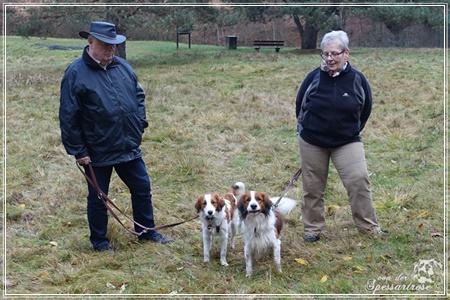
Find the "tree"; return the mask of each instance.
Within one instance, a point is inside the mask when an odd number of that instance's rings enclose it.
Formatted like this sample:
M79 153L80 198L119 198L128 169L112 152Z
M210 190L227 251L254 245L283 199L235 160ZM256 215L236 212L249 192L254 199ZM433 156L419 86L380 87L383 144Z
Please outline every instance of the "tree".
M221 40L225 41L224 27L233 26L237 24L244 18L243 11L232 7L223 7L219 9L218 8L216 16L214 20L209 20L209 24L214 24L216 27L216 44L217 46L221 45Z
M317 49L317 42L319 31L327 31L341 29L339 12L342 8L335 5L320 6L314 5L316 6L287 6L281 11L285 14L291 15L297 27L301 40L301 49Z
M121 34L126 36L127 28L131 25L129 20L133 19L138 13L141 7L137 6L105 6L105 19L116 25L116 30L117 34ZM116 46L117 55L125 59L126 59L126 41Z
M316 49L319 31L328 31L332 29L340 29L340 17L339 13L341 8L335 5L323 5L321 6L312 4L307 6L303 4L301 5L296 5L288 0L282 2L291 5L285 6L252 6L245 9L248 21L259 22L267 22L275 18L279 18L285 15L288 15L292 17L296 25L301 41L301 49Z
M212 28L216 28L216 44L220 45L225 33L224 28L245 22L267 23L288 16L292 17L301 40L301 49L316 49L320 33L332 30L345 29L346 16L361 16L384 24L394 35L399 35L407 28L414 24L422 24L433 31L444 30L444 19L442 7L424 4L420 5L411 5L411 0L403 5L398 5L400 0L385 0L372 5L360 6L343 5L335 0L321 4L310 2L296 3L297 0L274 0L273 4L250 3L253 0L232 0L231 4L226 6L211 6L207 0L139 0L130 5L127 0L116 0L113 4L109 4L112 0L98 0L93 4L74 6L64 6L57 3L32 6L8 6L6 14L9 34L18 34L25 37L29 36L78 37L79 30L88 28L90 21L95 20L102 20L115 23L117 27L117 32L131 38L128 33L139 31L143 38L153 37L157 40L162 35L164 39L173 38L177 30L201 30L205 33ZM126 58L126 44L118 45L118 55ZM151 5L173 2L173 5ZM447 0L434 0L442 2Z
M417 22L420 14L418 7L406 6L368 6L357 9L361 14L374 20L384 23L387 29L388 29L395 35L397 35L405 29L414 23Z
M50 36L55 36L62 25L68 21L72 21L69 17L76 15L77 17L72 24L78 24L78 22L87 21L86 16L82 7L76 7L71 8L71 12L69 15L63 8L56 6L41 6L19 7L14 7L12 6L7 13L9 21L15 26L15 34L25 37L32 36L37 36L43 38ZM15 21L14 19L10 16L15 16Z
M404 31L413 25L417 25L421 24L432 31L437 31L444 30L444 15L443 6L436 5L437 3L431 5L424 2L424 5L418 5L419 1L415 2L409 1L405 4L402 0L402 5L399 5L400 2L395 0L388 0L384 2L380 2L375 5L359 7L351 10L356 15L365 17L374 21L383 23L386 27L395 37L396 45L403 45L401 37Z

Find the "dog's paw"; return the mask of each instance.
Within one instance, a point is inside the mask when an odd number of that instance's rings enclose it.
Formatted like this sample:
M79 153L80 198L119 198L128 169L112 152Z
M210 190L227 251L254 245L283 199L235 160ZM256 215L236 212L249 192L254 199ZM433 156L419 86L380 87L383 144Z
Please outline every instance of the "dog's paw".
M221 261L221 265L224 266L229 266L229 264L225 261Z
M204 258L204 263L208 263L209 262L209 258Z

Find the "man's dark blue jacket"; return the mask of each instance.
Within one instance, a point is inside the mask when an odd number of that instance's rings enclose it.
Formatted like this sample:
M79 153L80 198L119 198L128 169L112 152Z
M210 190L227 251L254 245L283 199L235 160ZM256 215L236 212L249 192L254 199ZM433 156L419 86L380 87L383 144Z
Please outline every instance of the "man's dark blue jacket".
M104 70L87 52L87 46L81 58L73 62L66 70L61 85L60 106L59 115L62 141L68 154L79 158L90 156L93 166L107 166L129 161L142 156L140 146L144 129L148 126L144 103L145 95L131 66L123 59L115 56L113 60Z
M360 133L364 127L369 117L372 107L372 96L370 87L368 81L362 73L351 67L349 62L345 69L341 71L338 76L332 77L327 73L318 68L309 73L299 88L296 100L296 112L298 132L303 139L307 142L314 145L325 148L335 148L353 142L361 142Z

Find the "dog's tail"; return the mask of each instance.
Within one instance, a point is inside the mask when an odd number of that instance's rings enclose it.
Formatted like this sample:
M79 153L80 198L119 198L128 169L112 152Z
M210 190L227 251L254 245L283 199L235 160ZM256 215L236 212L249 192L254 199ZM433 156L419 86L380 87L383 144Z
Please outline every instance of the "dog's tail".
M282 197L280 201L275 209L277 211L284 215L285 215L289 214L292 210L293 209L297 206L298 202L297 200L290 198L286 197ZM270 199L274 204L278 201L279 197L271 197Z

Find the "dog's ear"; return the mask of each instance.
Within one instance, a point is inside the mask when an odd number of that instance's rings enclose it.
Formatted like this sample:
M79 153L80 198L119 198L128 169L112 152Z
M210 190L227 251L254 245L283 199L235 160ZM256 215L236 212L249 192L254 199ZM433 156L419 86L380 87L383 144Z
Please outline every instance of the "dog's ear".
M271 208L272 210L273 203L270 199L266 193L262 193L264 205L264 211L265 215L269 215Z
M224 199L222 199L224 198L218 195L219 194L214 194L213 197L217 204L216 209L216 211L221 211L222 209L225 205L226 204Z
M202 195L203 196L199 196L195 204L195 209L196 207L197 212L201 212L200 211L202 207L202 204L204 200L204 196Z
M242 218L246 218L245 217L248 213L246 208L245 205L245 198L247 197L247 193L244 193L239 199L237 204L237 208L240 213Z

